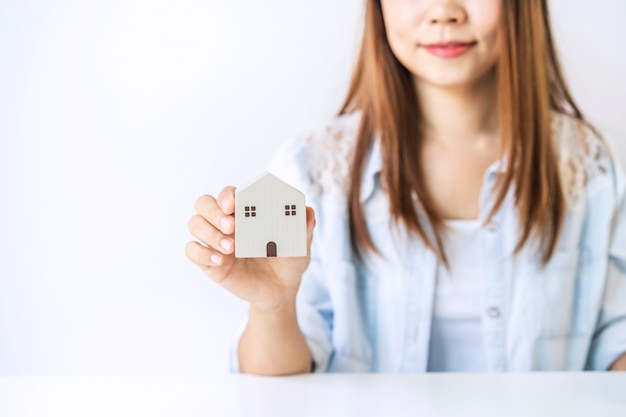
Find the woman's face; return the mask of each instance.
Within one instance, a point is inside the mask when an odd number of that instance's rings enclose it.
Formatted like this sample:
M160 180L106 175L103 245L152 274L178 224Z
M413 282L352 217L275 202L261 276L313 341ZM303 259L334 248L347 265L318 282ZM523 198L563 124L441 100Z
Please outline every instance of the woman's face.
M472 83L490 71L496 63L499 51L499 24L501 17L501 0L381 0L383 15L387 36L391 49L398 60L416 77L416 81L449 87L466 85Z

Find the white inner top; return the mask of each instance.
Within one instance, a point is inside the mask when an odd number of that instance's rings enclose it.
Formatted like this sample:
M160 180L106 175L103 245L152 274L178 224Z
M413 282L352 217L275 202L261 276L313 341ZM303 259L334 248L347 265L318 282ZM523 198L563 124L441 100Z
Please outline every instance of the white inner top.
M483 285L481 272L484 255L477 239L477 233L482 226L480 220L451 220L446 222L450 232L442 237L450 267L449 271L443 264L438 265L428 365L428 372L478 372L486 370L481 324L481 313Z

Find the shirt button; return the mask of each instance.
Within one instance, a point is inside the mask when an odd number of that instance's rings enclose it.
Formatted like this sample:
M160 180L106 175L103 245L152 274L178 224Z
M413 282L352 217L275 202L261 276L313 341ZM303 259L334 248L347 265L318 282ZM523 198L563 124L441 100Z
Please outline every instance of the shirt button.
M490 307L487 312L488 316L495 319L496 318L500 317L501 313L499 309L495 307Z
M490 231L492 232L496 232L498 229L498 224L494 222L490 222L486 224L486 228Z

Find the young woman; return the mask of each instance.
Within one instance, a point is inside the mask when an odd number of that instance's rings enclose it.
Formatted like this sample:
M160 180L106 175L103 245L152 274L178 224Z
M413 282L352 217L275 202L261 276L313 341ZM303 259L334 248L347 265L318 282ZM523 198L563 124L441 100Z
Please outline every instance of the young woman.
M203 196L196 203L197 214L190 219L190 231L200 242L189 242L185 252L210 278L249 303L248 319L233 356L233 370L262 374L288 374L312 371L377 372L579 370L626 369L626 183L603 139L583 118L563 80L550 31L546 0L368 0L361 52L343 110L327 127L283 147L271 171L304 192L312 208L306 208L310 255L302 258L234 259L234 187L226 187L217 197Z

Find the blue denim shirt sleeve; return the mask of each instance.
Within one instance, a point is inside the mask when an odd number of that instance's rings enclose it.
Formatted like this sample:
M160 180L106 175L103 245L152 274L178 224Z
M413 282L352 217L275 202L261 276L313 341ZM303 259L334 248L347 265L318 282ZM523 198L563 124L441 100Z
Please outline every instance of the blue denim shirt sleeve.
M609 248L609 256L603 301L600 312L598 324L593 338L587 367L594 370L607 370L617 358L626 352L626 182L622 173L616 166L613 173L616 200L614 215L612 221L612 233Z
M312 259L311 264L303 277L297 301L297 313L299 326L307 341L314 365L314 372L325 372L328 368L332 353L331 336L331 331L333 319L333 310L329 294L326 287L319 281L323 274L321 262L317 259Z

